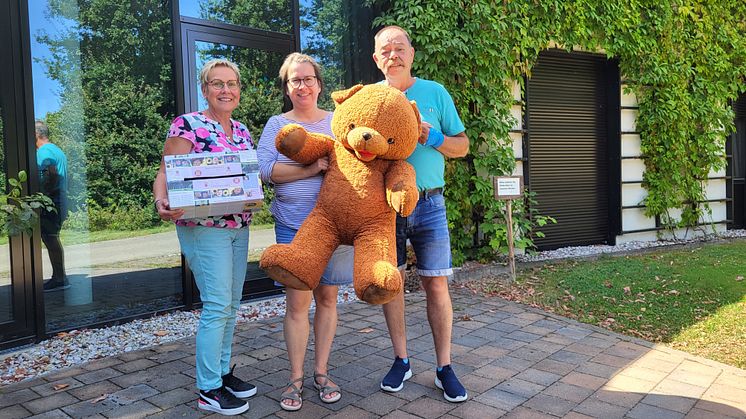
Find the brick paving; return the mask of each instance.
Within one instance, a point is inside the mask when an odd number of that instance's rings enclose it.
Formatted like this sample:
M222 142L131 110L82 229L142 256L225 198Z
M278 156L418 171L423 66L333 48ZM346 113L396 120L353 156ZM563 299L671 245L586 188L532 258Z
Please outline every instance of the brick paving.
M434 385L434 353L426 315L424 295L419 292L406 295L409 348L414 374L400 393L385 393L377 386L393 360L381 308L360 303L340 306L340 323L330 363L330 374L343 390L342 400L333 404L321 403L311 384L311 378L306 379L303 408L298 412L283 412L277 401L289 374L283 340L281 317L238 326L234 348L236 374L258 385L258 394L250 399L251 408L243 417L304 418L590 418L746 418L746 371L580 323L497 298L485 298L454 289L453 361L455 370L469 391L470 400L459 404L447 403ZM189 418L209 416L197 409L194 376L194 338L93 361L0 389L0 418L139 418ZM312 343L307 356L306 373L312 375Z

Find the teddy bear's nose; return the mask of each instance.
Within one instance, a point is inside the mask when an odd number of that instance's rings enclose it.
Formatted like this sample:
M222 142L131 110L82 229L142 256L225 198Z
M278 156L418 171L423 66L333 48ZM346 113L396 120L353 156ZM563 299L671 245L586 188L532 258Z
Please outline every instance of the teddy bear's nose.
M365 141L369 140L373 137L371 133L367 132L364 132L362 135L362 136Z

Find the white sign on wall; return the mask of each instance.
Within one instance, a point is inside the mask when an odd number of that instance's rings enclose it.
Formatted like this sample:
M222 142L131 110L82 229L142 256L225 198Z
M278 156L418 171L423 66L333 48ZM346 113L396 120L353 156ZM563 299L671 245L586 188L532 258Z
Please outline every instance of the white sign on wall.
M493 182L495 191L495 198L501 200L522 198L523 188L523 176L499 176L494 178Z

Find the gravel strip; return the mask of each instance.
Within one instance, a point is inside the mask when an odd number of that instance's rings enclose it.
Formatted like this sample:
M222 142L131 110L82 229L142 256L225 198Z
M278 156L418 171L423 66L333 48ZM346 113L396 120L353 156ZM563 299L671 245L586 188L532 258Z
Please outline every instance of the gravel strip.
M120 325L105 328L76 330L60 333L49 339L28 347L22 348L0 356L0 386L6 385L93 360L170 342L195 335L201 309L193 311L178 311L145 319L136 320ZM250 322L285 315L285 299L283 295L274 298L243 304L237 315L237 323ZM352 286L341 286L339 290L338 303L342 304L358 301ZM312 301L311 309L316 308Z
M0 356L0 386L6 385L99 358L116 355L193 336L196 331L200 310L178 311L107 328L75 330L59 334L48 340ZM746 230L728 230L722 233L692 239L649 242L630 242L614 246L600 245L576 247L570 247L524 255L516 255L517 260L521 262L533 262L557 259L585 257L607 253L619 253L652 248L692 243L725 238L746 238ZM238 314L238 323L254 321L285 315L285 300L284 295L265 300L243 304ZM342 286L339 292L338 300L340 304L358 301L351 286Z
M658 248L675 245L679 245L710 241L719 239L742 238L746 237L746 230L740 229L736 230L728 230L714 234L710 234L700 237L687 239L649 241L633 241L612 246L606 245L599 245L567 247L549 251L545 251L532 254L516 255L516 260L520 262L536 262L556 259L577 258L603 254L622 253L653 248Z

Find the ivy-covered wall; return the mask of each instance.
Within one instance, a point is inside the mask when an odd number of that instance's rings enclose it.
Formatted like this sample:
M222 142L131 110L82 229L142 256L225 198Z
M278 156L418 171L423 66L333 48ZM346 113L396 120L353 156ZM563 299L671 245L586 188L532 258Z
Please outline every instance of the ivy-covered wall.
M572 49L599 50L618 60L623 79L640 104L637 127L645 160L646 215L658 217L669 226L695 225L707 208L703 183L711 169L718 170L725 165L724 142L733 127L734 115L729 103L746 90L746 2L733 0L695 0L682 2L595 0L471 0L370 0L387 11L376 24L397 24L409 29L417 53L414 66L415 75L444 83L453 96L472 143L471 156L447 162L447 198L454 259L457 264L469 259L489 259L506 244L502 202L494 200L489 176L510 174L515 166L509 133L512 124L510 82L529 76L540 52L554 42ZM533 224L525 220L527 206L520 206L524 219L519 226L527 240ZM680 220L668 216L671 209L681 210Z

